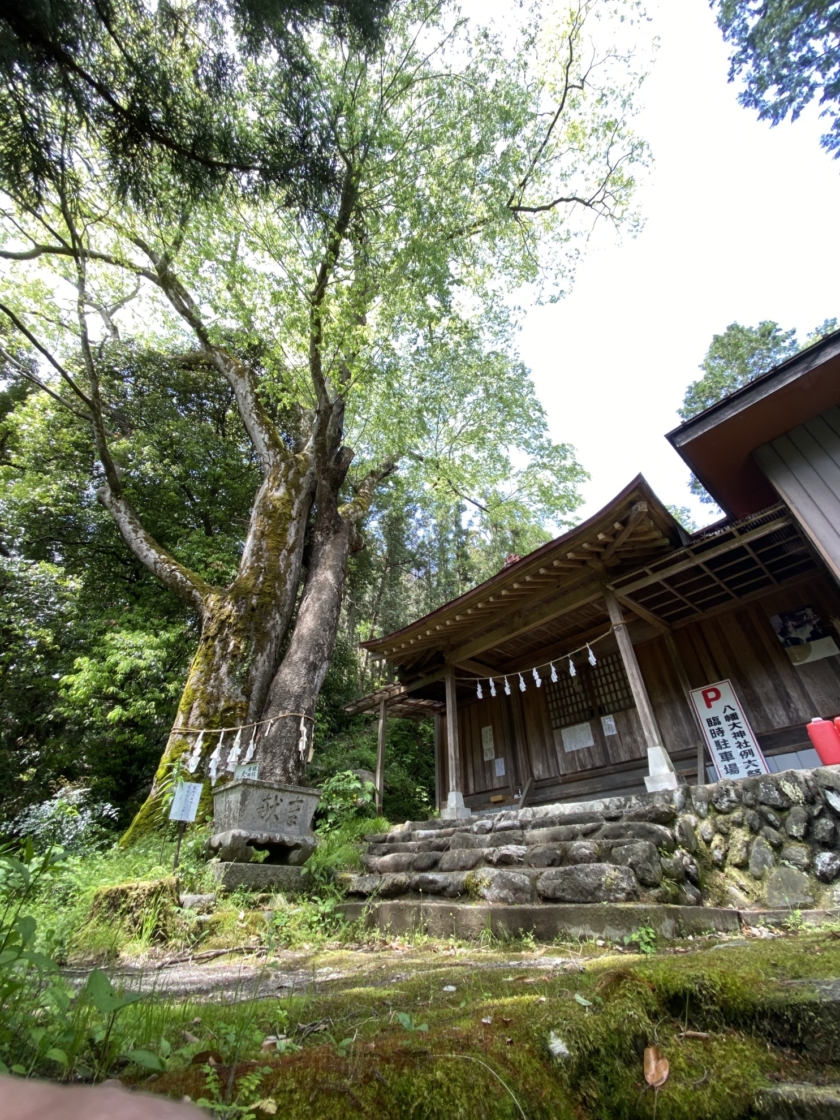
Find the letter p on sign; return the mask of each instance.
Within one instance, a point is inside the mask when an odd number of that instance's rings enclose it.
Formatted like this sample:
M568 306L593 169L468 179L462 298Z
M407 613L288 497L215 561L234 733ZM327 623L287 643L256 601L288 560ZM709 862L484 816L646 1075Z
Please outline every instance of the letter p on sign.
M721 694L720 689L713 687L702 690L701 694L707 708L710 709L713 703L721 698Z

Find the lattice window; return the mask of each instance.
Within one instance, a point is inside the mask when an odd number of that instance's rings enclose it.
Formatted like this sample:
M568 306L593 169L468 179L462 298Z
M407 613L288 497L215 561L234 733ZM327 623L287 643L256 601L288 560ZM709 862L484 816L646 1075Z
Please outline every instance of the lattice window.
M573 678L563 673L559 674L558 683L547 682L547 700L552 728L566 727L592 719L595 713L589 695L589 691L583 681L579 670L577 676Z
M600 716L633 708L635 704L628 679L619 652L599 656L596 666L592 667L592 682Z

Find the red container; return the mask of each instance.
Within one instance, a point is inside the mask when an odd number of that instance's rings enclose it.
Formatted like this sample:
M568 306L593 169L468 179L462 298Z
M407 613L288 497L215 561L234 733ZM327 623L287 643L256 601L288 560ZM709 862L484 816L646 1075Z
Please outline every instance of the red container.
M807 726L808 735L823 765L829 765L840 764L840 731L833 721L813 718Z

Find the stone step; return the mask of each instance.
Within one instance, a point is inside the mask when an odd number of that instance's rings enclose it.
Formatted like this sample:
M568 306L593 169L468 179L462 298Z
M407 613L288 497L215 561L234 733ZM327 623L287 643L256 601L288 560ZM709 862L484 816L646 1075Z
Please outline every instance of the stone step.
M410 872L467 872L486 867L508 867L523 871L584 864L611 863L632 868L643 887L658 887L664 876L679 883L687 878L699 884L699 869L694 859L684 850L663 858L655 844L648 840L618 839L561 841L550 844L499 843L503 836L495 839L498 846L474 845L439 850L424 846L402 845L400 851L392 851L389 846L372 845L368 853L360 858L366 872L379 875ZM467 837L472 840L485 838ZM669 846L673 849L673 837Z
M757 1120L840 1120L840 1085L820 1086L804 1083L786 1083L762 1090L755 1101L753 1114Z
M573 839L588 834L603 826L616 823L665 825L673 824L677 816L677 808L671 803L653 801L637 804L640 798L616 798L606 802L578 805L550 805L532 809L514 810L491 817L453 822L434 819L424 822L407 822L385 834L368 835L364 839L370 844L387 845L440 840L456 836L481 835L514 831L528 833L537 830L560 828L567 830L561 839Z
M284 892L301 892L305 886L304 869L297 866L257 863L219 862L211 865L216 882L223 891L232 891L239 889L262 891L274 890Z
M585 839L596 841L604 840L625 843L632 841L645 841L672 852L677 844L674 832L662 825L650 822L615 822L591 821L586 823L479 833L462 831L447 835L439 834L429 838L420 831L406 833L400 841L389 839L380 842L377 837L369 842L368 855L375 857L411 853L485 849L515 845L527 848L549 845L558 845Z
M539 941L551 942L560 937L604 938L619 943L643 927L652 928L661 939L670 940L691 935L697 937L713 932L736 934L741 930L738 911L711 907L626 903L617 905L565 904L516 904L501 906L482 901L468 903L438 899L410 900L399 899L368 902L348 901L341 906L346 920L361 920L370 928L378 928L392 936L420 930L433 937L479 938L489 932L500 937L514 937L532 933Z
M340 879L349 896L380 898L439 896L447 898L464 897L511 905L545 902L599 903L635 901L644 898L663 902L661 894L646 892L639 883L645 874L639 868L617 862L589 862L545 869L517 866L515 870L486 866L456 870L440 863L437 868L424 871L406 867L400 870L393 864L391 870L345 876ZM684 905L697 905L700 900L699 890L686 880L679 884L673 883L665 895ZM390 856L382 860L410 860L430 858L430 853L425 856Z
M832 907L840 903L840 767L827 767L808 772L790 772L651 795L617 797L577 804L556 804L506 811L476 819L410 822L370 838L363 860L364 875L351 879L351 890L366 897L424 896L435 892L443 897L482 896L475 877L501 871L524 879L526 886L510 887L516 897L544 899L550 882L567 883L592 877L592 897L602 897L596 873L574 870L583 867L622 868L635 876L636 888L627 887L627 896L643 901L697 903L701 872L705 901L716 905L727 900L734 909L762 908L793 911ZM601 875L620 881L613 870Z

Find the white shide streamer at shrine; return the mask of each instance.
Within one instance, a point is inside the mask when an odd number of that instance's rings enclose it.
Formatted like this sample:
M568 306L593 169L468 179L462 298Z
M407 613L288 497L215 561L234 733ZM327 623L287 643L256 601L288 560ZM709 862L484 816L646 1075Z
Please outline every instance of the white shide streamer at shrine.
M555 662L565 656L568 660L569 673L572 678L578 674L572 658L576 654L587 650L587 660L593 667L598 663L591 646L612 634L615 628L611 626L606 632L577 648L550 661L516 672L520 691L525 693L527 686L523 674L530 672L537 688L542 687L542 679L539 673L539 669L550 669L550 679L552 683L558 683L558 678ZM484 695L482 685L483 678L467 677L458 677L458 681L476 682L477 699L483 699ZM507 675L498 674L503 682L504 691L507 696L511 696L511 689ZM494 677L487 677L491 696L496 697L496 686Z
M184 735L196 735L196 739L184 763L186 770L192 775L199 769L206 736L219 735L218 743L208 759L207 773L212 785L216 784L220 772L234 773L237 765L250 763L254 756L258 737L261 728L265 727L264 737L269 734L274 723L283 718L291 717L300 719L298 750L302 758L311 761L314 748L305 720L309 720L314 725L314 718L304 713L296 712L280 712L266 719L226 728L174 727L169 737ZM223 764L223 749L227 732L236 732L226 759ZM243 733L249 730L252 734L244 755L240 760L243 741Z

